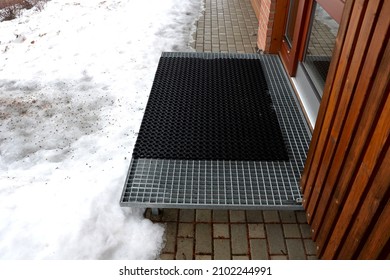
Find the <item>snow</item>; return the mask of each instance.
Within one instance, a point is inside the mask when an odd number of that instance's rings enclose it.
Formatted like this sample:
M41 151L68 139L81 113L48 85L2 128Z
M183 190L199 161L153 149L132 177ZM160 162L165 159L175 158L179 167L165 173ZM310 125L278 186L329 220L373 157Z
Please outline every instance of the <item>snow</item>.
M158 61L162 51L193 51L189 46L195 22L199 16L202 8L202 0L129 0L125 1L107 0L72 1L68 0L53 0L48 2L42 11L27 10L17 19L0 23L0 259L157 259L164 242L164 229L162 225L153 223L143 217L143 209L119 207L119 200L129 165L133 148Z

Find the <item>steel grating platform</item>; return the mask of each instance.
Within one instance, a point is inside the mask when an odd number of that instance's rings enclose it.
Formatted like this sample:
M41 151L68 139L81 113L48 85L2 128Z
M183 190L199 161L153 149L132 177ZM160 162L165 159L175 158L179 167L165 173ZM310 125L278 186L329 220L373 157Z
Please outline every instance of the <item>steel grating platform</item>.
M270 209L287 210L302 209L299 183L311 137L311 133L280 60L277 55L200 53L163 53L161 57L181 57L209 59L223 58L236 59L257 59L261 62L274 108L288 153L289 161L251 161L219 160L189 160L132 158L120 202L120 206L162 208L247 209Z

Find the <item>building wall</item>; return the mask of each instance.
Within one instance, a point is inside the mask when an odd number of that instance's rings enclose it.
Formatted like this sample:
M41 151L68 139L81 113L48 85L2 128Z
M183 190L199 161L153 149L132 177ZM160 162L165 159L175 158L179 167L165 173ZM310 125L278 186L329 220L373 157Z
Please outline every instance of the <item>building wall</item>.
M261 6L261 4L262 0L251 0L251 2L253 9L255 12L257 19L259 19L260 12Z
M265 53L276 53L279 51L281 38L281 34L284 23L285 17L287 0L251 0L252 6L254 10L258 20L258 34L257 45L259 49Z

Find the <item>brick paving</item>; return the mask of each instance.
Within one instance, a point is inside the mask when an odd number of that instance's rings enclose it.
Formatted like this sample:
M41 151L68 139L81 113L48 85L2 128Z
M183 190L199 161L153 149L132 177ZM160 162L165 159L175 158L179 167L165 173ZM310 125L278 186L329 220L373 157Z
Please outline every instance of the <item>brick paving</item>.
M194 35L195 41L191 46L198 52L212 52L253 53L256 51L256 47L258 24L256 16L251 5L250 0L205 0L203 15L197 23L197 29Z
M146 217L155 222L162 223L166 226L166 239L165 246L160 255L161 260L172 260L176 259L185 260L226 260L239 259L256 260L289 259L299 260L304 259L316 259L316 248L310 237L310 228L302 218L305 214L301 211L271 211L249 210L245 211L237 210L201 210L163 209L159 216L152 216L149 208L146 212ZM199 219L195 217L206 217L206 219Z
M312 27L311 36L309 42L307 54L309 55L320 56L332 57L332 55L336 40L336 35L332 33L328 26L319 20L315 19Z
M163 209L159 216L152 216L149 208L144 215L155 223L162 223L166 228L165 246L160 255L160 260L172 260L176 259L193 260L260 260L275 259L279 260L294 259L316 259L316 247L311 238L310 228L307 223L304 211L217 210ZM256 52L257 29L258 25L256 17L249 0L205 0L205 9L197 24L197 28L192 46L197 52L218 52L251 53Z

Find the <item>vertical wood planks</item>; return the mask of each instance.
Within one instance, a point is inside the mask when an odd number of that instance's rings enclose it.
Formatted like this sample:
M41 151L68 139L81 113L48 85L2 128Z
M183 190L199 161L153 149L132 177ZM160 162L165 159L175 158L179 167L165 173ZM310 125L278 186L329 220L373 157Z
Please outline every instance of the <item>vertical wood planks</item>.
M319 256L325 259L378 258L386 258L390 252L383 252L388 249L390 231L387 225L381 224L380 221L384 221L389 202L390 176L389 152L390 110L389 96L390 58L389 34L390 16L390 1L382 0L349 0L346 4L333 58L307 160L301 182L304 198L304 205L313 233L313 238L317 243Z

